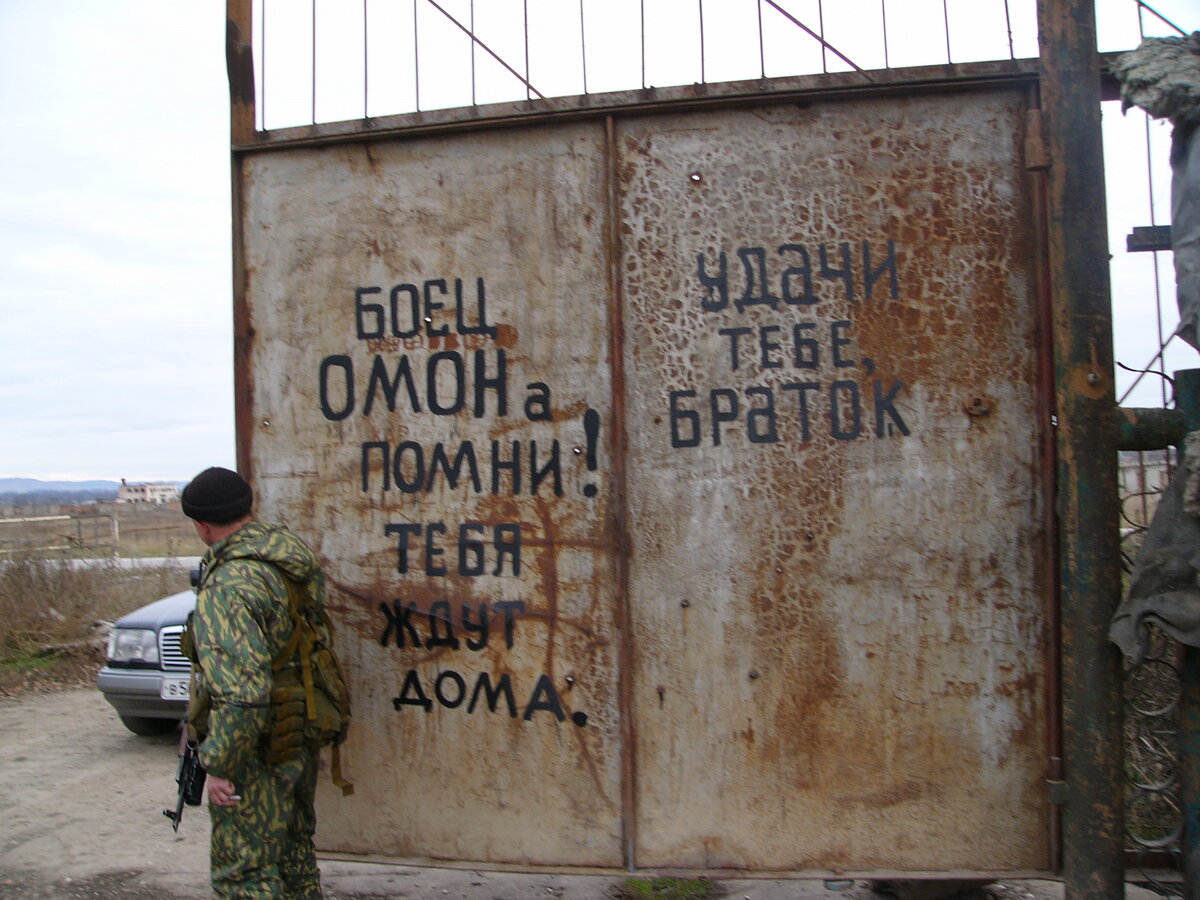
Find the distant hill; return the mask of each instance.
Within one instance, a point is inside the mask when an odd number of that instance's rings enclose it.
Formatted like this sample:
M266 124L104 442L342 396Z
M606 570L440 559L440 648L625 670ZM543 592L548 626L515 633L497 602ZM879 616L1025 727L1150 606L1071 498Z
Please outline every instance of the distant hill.
M96 480L92 481L43 481L38 479L14 477L0 477L0 493L28 493L41 491L60 492L98 491L115 496L120 485L117 481Z
M87 503L96 500L111 500L116 498L121 483L114 481L44 481L37 479L13 477L0 477L0 504L19 505Z

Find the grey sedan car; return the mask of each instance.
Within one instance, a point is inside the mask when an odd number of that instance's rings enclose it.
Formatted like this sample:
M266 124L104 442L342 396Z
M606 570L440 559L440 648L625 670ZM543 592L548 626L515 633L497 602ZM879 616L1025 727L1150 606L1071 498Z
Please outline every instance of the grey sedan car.
M180 637L188 615L194 609L196 597L192 589L157 600L123 617L115 623L109 638L106 664L98 674L98 687L130 731L140 735L163 734L177 727L185 712L188 697L190 664L180 651Z

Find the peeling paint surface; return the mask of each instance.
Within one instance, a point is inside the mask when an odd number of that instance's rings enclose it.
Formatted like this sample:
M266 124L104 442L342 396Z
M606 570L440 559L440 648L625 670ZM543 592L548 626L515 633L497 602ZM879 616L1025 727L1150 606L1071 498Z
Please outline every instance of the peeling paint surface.
M1045 867L1043 646L1035 389L1035 303L1029 211L1018 147L1023 108L1009 96L977 95L896 102L794 107L627 123L621 131L625 289L631 305L629 416L642 427L631 429L631 603L638 625L634 703L637 736L640 864L798 869ZM678 447L663 439L671 390L677 394ZM892 252L892 269L865 284ZM727 285L716 279L724 253Z
M246 274L238 402L262 516L285 522L312 543L326 563L338 643L355 695L355 729L342 757L356 795L321 798L319 843L327 849L374 856L576 866L637 866L769 870L1044 870L1048 867L1042 553L1032 212L1021 157L1024 95L998 90L634 117L590 122L257 153L244 158L239 219Z

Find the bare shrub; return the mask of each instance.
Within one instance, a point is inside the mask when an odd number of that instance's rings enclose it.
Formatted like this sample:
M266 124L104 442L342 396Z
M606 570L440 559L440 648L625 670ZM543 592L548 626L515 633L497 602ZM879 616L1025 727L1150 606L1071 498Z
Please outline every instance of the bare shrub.
M188 588L187 573L177 568L122 569L111 561L83 564L78 561L42 558L31 555L16 555L0 561L0 690L39 679L74 683L92 678L102 661L109 623L152 600Z

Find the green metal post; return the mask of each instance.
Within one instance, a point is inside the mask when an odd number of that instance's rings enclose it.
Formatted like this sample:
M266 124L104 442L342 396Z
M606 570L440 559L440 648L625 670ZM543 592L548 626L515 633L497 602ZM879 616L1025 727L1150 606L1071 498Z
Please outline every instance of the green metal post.
M1200 900L1200 649L1184 645L1181 678L1182 695L1180 712L1182 793L1184 824L1183 840L1185 892L1186 900ZM1185 433L1200 429L1200 370L1193 369L1175 373L1175 390L1176 410L1182 417ZM1179 466L1184 466L1184 446L1182 440L1178 444Z

